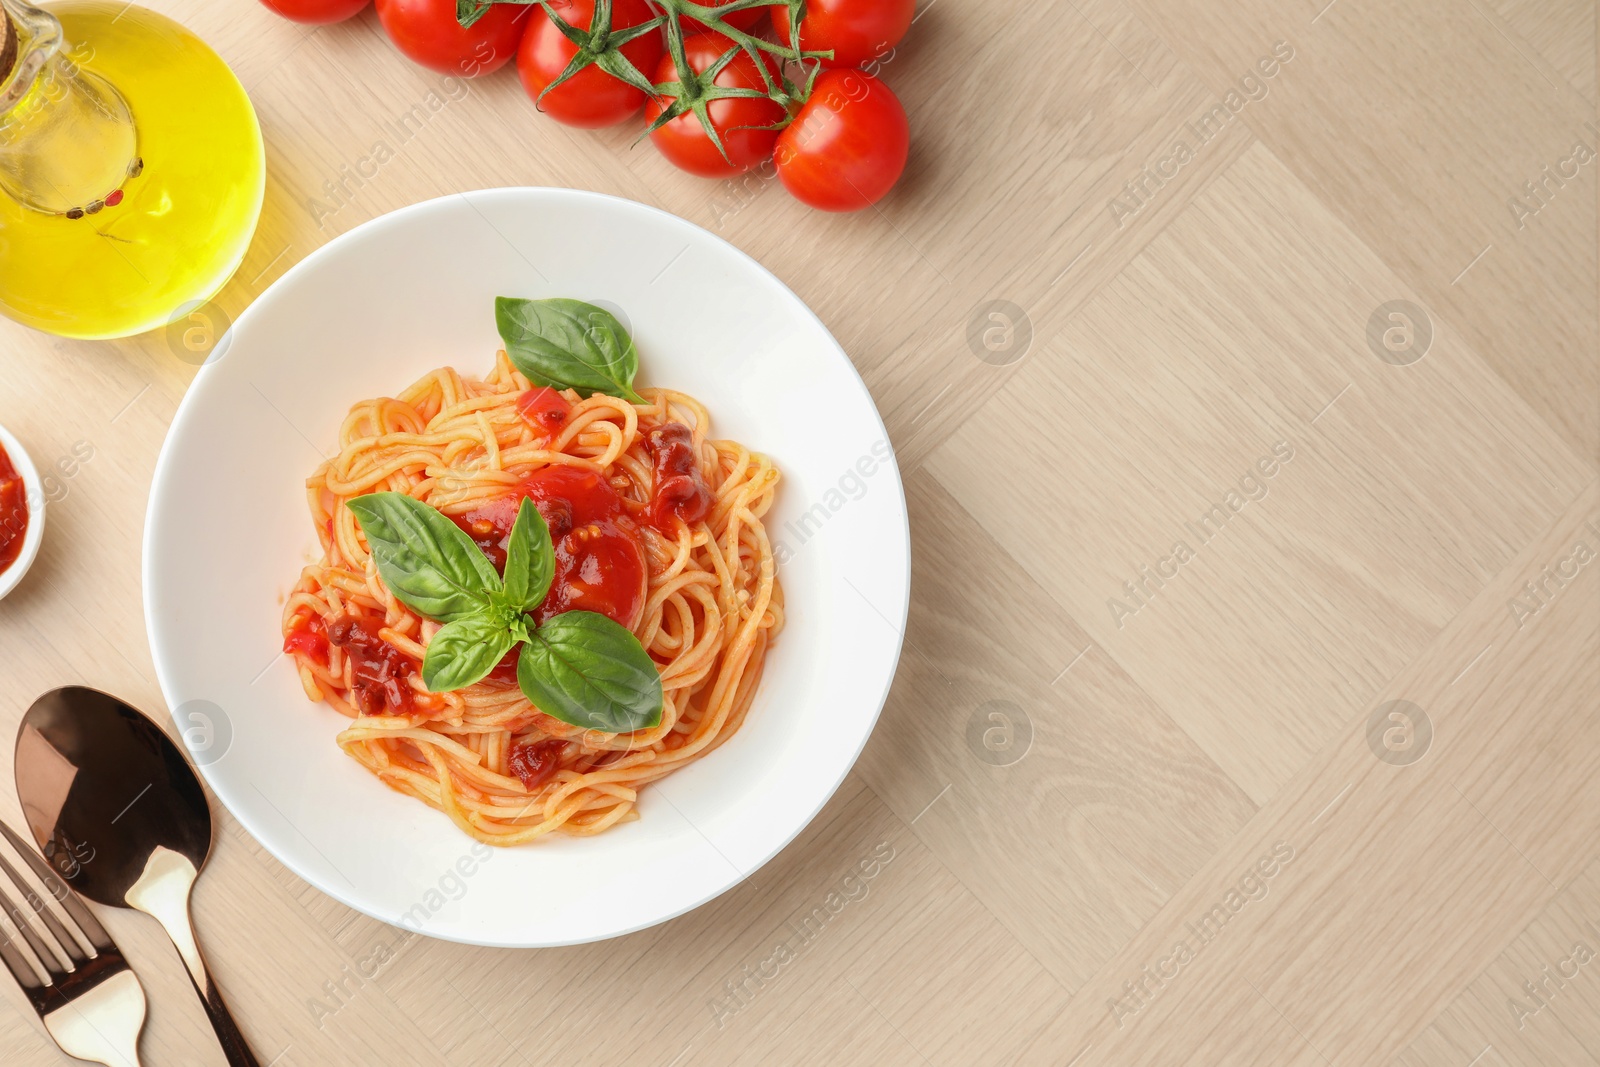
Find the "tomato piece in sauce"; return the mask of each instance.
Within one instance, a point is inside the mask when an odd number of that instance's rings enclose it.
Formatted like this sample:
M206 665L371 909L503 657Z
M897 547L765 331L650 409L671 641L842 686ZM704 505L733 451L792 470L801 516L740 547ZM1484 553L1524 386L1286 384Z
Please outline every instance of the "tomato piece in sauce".
M286 635L283 644L283 651L290 654L301 653L326 666L329 659L329 643L325 624L320 617L302 614L297 616L294 624Z
M499 571L504 570L508 537L523 499L532 500L550 530L555 559L554 577L548 596L533 614L538 623L570 610L594 611L631 629L641 617L648 584L648 570L643 547L621 496L595 470L556 464L535 472L514 492L457 517L456 522L475 542Z
M548 739L532 744L520 744L513 747L508 759L509 768L531 793L553 777L559 766L559 758L567 742L557 739Z
M506 685L517 685L517 667L521 649L520 644L511 649L491 671L488 678Z
M412 691L408 683L416 668L414 662L379 636L380 621L357 616L345 615L333 619L326 627L327 640L333 645L340 647L352 662L352 692L359 710L366 715L390 714L408 715L413 709Z
M571 411L571 404L556 390L543 386L533 388L522 394L517 403L518 414L534 429L549 438L556 436L564 427Z
M26 485L3 448L0 448L0 572L7 570L20 556L26 537L30 516L27 501Z
M663 531L671 526L675 517L687 523L699 522L709 513L713 499L700 468L693 444L692 432L682 423L669 422L647 432L644 439L647 451L652 455L654 475L654 494L649 506L650 523Z

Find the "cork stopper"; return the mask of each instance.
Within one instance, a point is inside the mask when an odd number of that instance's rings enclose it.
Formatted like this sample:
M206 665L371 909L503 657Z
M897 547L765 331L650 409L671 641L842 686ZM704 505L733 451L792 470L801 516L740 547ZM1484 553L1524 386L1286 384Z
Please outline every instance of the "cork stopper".
M3 43L0 43L0 83L4 81L10 74L17 60L19 41L16 27L9 12L0 6L0 22L3 22Z

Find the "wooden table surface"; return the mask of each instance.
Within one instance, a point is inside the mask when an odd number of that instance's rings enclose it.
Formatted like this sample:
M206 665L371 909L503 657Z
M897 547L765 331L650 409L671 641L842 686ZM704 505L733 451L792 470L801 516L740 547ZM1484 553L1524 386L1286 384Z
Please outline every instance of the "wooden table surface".
M517 184L589 188L658 205L722 235L772 269L816 310L862 370L902 461L913 526L914 584L905 653L882 719L856 769L810 828L755 878L681 919L611 942L547 951L492 951L405 937L326 898L293 877L225 815L194 909L215 969L264 1065L854 1065L1401 1064L1412 1067L1600 1064L1600 371L1597 355L1596 9L1592 0L1076 0L1045 4L932 0L882 73L909 106L915 138L907 179L877 210L843 218L808 212L759 174L721 184L680 175L629 132L573 132L540 117L509 70L465 86L412 66L392 51L372 15L318 30L278 20L252 0L159 0L231 62L259 108L271 174L254 247L217 304L232 315L321 243L385 211L448 192ZM41 560L0 610L0 739L45 688L83 682L162 708L142 620L138 551L153 461L194 368L159 335L111 344L55 340L0 321L0 418L58 478ZM150 1065L222 1063L174 952L143 916L107 915L152 996L142 1048ZM0 981L0 1063L64 1063L14 988ZM4 787L0 818L20 815Z

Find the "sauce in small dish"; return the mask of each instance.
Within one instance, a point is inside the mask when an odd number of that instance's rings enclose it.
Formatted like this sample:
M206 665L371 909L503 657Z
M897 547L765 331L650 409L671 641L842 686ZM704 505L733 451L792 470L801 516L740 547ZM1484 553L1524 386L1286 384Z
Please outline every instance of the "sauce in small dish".
M44 497L38 473L20 442L0 426L0 597L4 597L16 586L35 558L42 538L44 518Z

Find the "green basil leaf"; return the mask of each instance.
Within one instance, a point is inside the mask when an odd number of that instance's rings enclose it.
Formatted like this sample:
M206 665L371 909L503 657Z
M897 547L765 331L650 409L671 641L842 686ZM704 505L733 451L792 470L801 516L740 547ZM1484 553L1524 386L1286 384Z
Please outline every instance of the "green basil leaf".
M558 389L572 388L586 397L598 392L642 402L631 386L638 369L638 354L628 332L609 311L581 301L563 298L536 300L496 297L496 323L511 361L532 382Z
M498 573L472 540L448 518L429 505L403 493L383 492L357 497L346 504L358 518L383 581L396 598L421 615L444 623L486 610L489 593L502 587Z
M487 614L464 617L449 623L439 629L427 646L422 666L423 684L431 692L446 692L460 689L481 680L490 673L516 642L517 638L504 624Z
M544 601L553 579L554 557L552 539L544 519L530 499L524 497L510 535L504 577L504 590L508 605L519 614L536 608Z
M520 652L517 675L523 694L542 712L577 727L620 733L659 726L664 698L658 670L633 633L605 616L588 611L571 611L555 616L538 628Z

